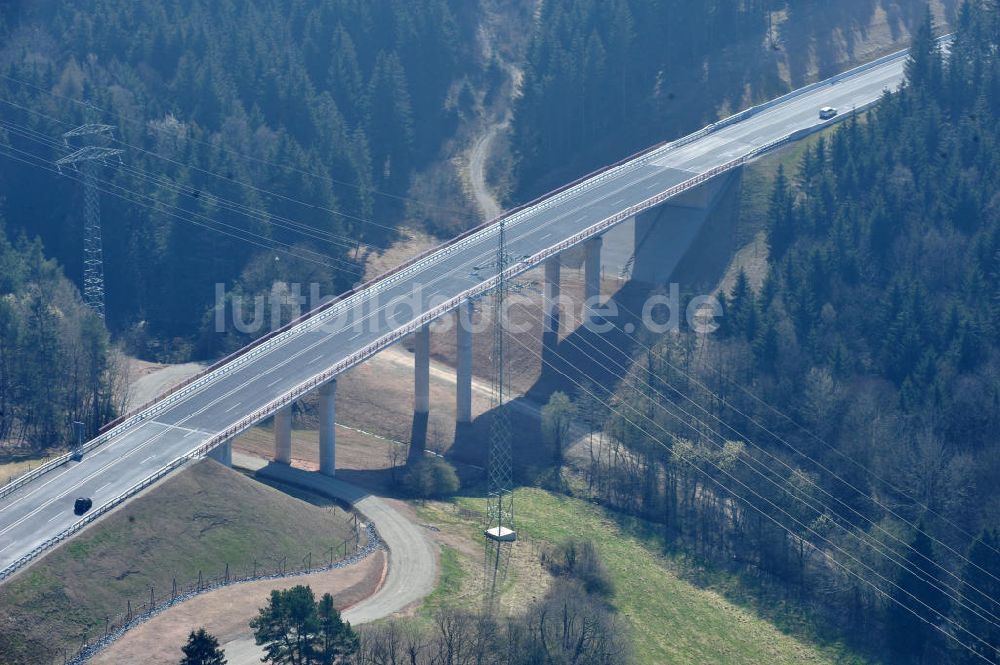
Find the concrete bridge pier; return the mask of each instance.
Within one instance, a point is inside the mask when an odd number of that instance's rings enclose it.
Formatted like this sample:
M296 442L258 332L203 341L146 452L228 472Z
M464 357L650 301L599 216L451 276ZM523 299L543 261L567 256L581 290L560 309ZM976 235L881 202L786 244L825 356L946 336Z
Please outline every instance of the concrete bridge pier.
M585 320L589 321L594 307L601 291L601 250L603 242L602 237L598 236L586 240L584 246L585 251L584 262L584 286Z
M415 414L429 414L430 356L430 330L429 325L425 325L414 333L414 410Z
M456 421L459 426L471 424L472 420L472 321L474 309L473 301L469 301L457 308L457 346L456 379Z
M274 418L274 435L275 445L274 462L282 464L290 465L291 461L291 440L292 418L292 408L290 403L275 413Z
M320 473L331 477L335 476L336 444L335 415L336 379L332 379L319 388L319 449Z
M232 467L232 441L227 441L208 452L207 456L212 459L228 467Z
M558 342L560 323L560 311L559 307L561 263L558 254L545 261L543 296L543 327L542 332L543 342L542 351L543 359L550 357Z

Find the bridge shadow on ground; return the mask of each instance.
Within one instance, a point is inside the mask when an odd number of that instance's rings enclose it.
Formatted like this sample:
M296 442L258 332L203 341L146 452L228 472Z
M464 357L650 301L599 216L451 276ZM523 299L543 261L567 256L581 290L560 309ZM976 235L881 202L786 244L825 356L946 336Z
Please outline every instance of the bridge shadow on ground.
M618 307L617 316L596 319L594 326L579 326L564 338L548 353L543 354L543 365L540 377L527 393L527 397L540 404L546 403L553 392L561 391L574 398L591 391L603 398L616 390L631 363L636 347L635 337L642 332L641 312L648 298L656 291L648 285L628 282L609 299Z
M639 334L642 322L638 315L654 290L647 285L627 283L610 298L621 305L612 325L606 322L598 329L577 327L544 355L542 370L538 379L523 396L513 400L505 406L510 425L514 476L516 484L537 484L555 465L554 451L542 434L540 411L555 391L563 391L575 401L590 392L604 402L617 390L631 364L636 348L635 336ZM479 468L479 478L485 479L492 420L496 409L492 409L480 415L472 424L456 429L456 437L447 455L448 459L469 469ZM475 475L467 473L468 479L473 480ZM467 478L461 478L465 487Z

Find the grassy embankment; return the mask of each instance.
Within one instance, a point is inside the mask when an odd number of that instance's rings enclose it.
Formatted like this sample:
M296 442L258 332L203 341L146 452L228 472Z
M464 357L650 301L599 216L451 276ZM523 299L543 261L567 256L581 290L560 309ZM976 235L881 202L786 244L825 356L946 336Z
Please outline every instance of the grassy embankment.
M73 654L85 634L93 637L104 630L105 618L124 611L129 600L134 608L149 599L151 586L157 599L170 595L174 578L180 588L196 582L200 571L205 578L221 578L228 562L231 575L244 575L257 559L259 569L275 570L285 557L287 569L299 568L310 551L314 563L328 559L331 546L339 545L354 532L343 511L312 497L295 498L208 460L187 468L116 511L75 538L68 541L0 587L0 663L50 663L66 649Z
M748 608L736 604L717 591L699 587L683 579L683 565L662 555L661 544L641 520L623 519L587 502L537 489L521 489L516 493L517 519L521 541L512 562L501 605L514 612L528 600L544 595L549 580L538 562L538 552L546 546L574 536L594 540L616 587L611 601L631 631L637 663L648 665L712 663L718 664L863 662L838 645L819 646L810 642L808 626L796 626L794 636L783 631ZM439 527L448 544L442 548L442 567L438 590L425 603L425 618L430 610L449 605L477 609L481 600L479 593L482 559L478 553L480 526L474 514L485 508L482 500L462 498L453 503L429 503L418 508L421 519ZM733 592L737 582L716 575L712 584Z

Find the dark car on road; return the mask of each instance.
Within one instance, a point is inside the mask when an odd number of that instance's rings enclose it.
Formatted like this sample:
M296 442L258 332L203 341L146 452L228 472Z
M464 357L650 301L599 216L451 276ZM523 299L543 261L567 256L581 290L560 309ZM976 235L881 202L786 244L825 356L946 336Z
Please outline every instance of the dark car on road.
M92 506L92 499L87 497L80 497L75 500L74 507L74 513L77 515L81 515L87 512Z

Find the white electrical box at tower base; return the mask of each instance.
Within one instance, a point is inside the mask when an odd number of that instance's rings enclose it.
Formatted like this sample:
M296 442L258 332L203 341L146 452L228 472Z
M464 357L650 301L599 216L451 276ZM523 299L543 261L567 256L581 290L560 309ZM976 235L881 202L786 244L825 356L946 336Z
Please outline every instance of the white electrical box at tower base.
M506 527L499 526L484 530L484 534L488 539L500 542L513 542L517 540L517 535L515 531Z

